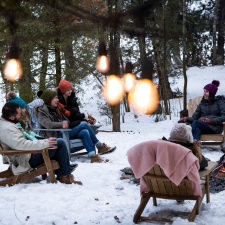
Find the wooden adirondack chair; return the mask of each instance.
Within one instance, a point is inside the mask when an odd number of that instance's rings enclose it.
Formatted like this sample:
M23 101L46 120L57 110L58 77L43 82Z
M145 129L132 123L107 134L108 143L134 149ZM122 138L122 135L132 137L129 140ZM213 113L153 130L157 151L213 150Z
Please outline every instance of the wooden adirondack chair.
M201 135L201 139L200 140L202 141L202 145L220 145L224 142L225 138L224 136L225 134L225 122L223 122L223 134L205 134ZM188 116L191 117L197 108L200 103L202 99L202 96L198 96L200 97L195 97L195 98L190 100L188 104Z
M4 180L0 180L0 186L4 186L8 185L11 186L15 184L21 183L25 181L41 175L43 179L46 179L47 177L46 173L48 173L51 181L51 183L57 183L54 172L54 170L59 169L59 165L57 161L53 160L52 161L50 160L48 150L54 149L52 148L48 148L40 150L22 150L24 151L18 150L3 150L1 146L0 147L0 154L7 158L8 155L29 154L30 153L42 153L45 163L39 166L35 169L29 172L22 174L18 175L14 175L12 172L11 168L9 167L6 171L0 172L0 178L5 178Z
M200 206L205 194L206 194L207 198L206 197L207 203L210 202L209 189L209 176L213 169L216 167L217 163L209 161L208 163L208 167L201 171L199 173L202 183L201 185L202 189L202 197L193 195L192 186L192 182L188 178L184 178L181 182L179 186L177 186L166 176L164 172L157 163L150 171L143 176L149 190L149 193L142 193L141 200L140 204L133 218L133 222L135 223L146 220L164 222L174 222L169 219L165 218L150 217L141 217L141 215L148 202L151 197L153 197L153 206L157 206L156 198L170 199L179 200L195 200L196 202L192 211L189 217L189 222L194 221L195 217L199 214Z

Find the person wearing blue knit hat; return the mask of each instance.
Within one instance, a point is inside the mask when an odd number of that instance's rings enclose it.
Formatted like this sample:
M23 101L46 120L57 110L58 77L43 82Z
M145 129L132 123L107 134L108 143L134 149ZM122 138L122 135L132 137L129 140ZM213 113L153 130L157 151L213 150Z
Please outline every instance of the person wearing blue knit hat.
M10 102L17 103L20 107L22 109L26 107L26 104L24 100L16 96L16 93L12 91L11 91L7 93L7 99L6 97L7 102Z

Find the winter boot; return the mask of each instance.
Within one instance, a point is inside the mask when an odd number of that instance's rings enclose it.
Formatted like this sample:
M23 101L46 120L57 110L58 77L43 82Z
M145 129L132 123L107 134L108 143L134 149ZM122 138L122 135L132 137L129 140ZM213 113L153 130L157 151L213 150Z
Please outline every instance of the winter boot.
M114 152L116 150L116 146L112 147L107 146L104 142L103 145L101 147L97 147L98 151L99 156L100 155L107 154Z
M91 163L99 163L103 162L103 160L98 154L94 156L89 157L91 158Z
M198 142L195 138L193 141L193 144L195 144L199 147L201 148L202 146L202 142L199 140Z
M75 184L82 185L82 182L80 181L76 181L75 182L74 177L71 173L71 175L61 176L63 177L58 177L58 179L61 183L70 184Z

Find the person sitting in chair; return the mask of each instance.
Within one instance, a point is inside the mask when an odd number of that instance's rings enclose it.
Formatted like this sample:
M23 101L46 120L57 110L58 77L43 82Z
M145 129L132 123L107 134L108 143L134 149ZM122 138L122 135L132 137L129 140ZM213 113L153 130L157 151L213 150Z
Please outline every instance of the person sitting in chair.
M22 130L22 128L16 125L21 117L21 110L19 104L11 102L8 102L3 106L2 111L2 115L0 119L0 140L3 150L11 150L9 149L18 150L41 150L47 148L54 147L58 147L49 151L49 155L50 159L54 159L58 161L60 168L55 171L57 178L61 183L72 184L72 183L82 185L81 181L75 181L71 171L68 152L66 144L63 139L57 139L53 138L41 140L27 140L27 139ZM42 153L35 153L33 154L28 154L16 155L8 156L12 164L12 172L16 175L28 172L45 162L43 158Z
M98 163L104 161L99 155L95 153L95 149L94 146L96 146L98 150L98 153L104 154L111 153L116 150L116 146L112 147L107 146L105 143L101 143L96 137L94 133L90 127L87 122L83 121L77 120L70 122L58 105L59 100L56 92L51 90L45 90L40 96L40 91L38 94L44 101L44 106L36 106L34 110L38 117L38 121L40 125L44 128L49 129L60 129L58 128L69 129L67 128L73 129L69 133L69 140L73 139L78 138L82 139L84 146L87 151L89 156L91 159L91 163ZM62 137L62 133L55 131L42 131L42 136L47 137ZM63 123L63 119L69 122L67 123Z
M65 80L61 80L58 87L56 89L59 101L59 103L60 107L64 109L64 112L71 122L78 120L82 121L86 121L92 125L95 123L95 119L89 115L88 116L87 112L80 112L79 106L77 102L77 98L75 94L75 91L70 82ZM66 110L68 111L66 114Z
M204 91L203 98L193 115L190 117L181 118L178 122L179 123L187 123L185 122L191 123L193 138L194 136L194 142L200 143L200 138L202 134L221 134L223 131L223 124L222 124L225 120L225 103L220 99L216 97L215 96L219 86L220 82L216 80L213 80L212 83L208 84L204 87Z

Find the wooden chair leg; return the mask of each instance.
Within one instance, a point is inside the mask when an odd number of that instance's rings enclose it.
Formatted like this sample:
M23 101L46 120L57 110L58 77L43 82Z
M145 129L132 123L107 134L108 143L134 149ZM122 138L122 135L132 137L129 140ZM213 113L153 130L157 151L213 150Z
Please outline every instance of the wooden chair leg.
M198 204L197 200L196 203L190 215L188 220L190 221L188 222L193 222L195 219L198 205Z
M139 217L140 217L150 198L150 196L146 196L142 195L140 204L135 214L134 213L133 222L136 223L137 223L139 219Z
M42 177L43 180L47 179L47 174L43 174Z
M14 177L13 178L10 186L12 186L16 184L18 179L20 175L14 175Z
M153 205L156 206L157 206L157 201L156 197L153 197Z
M47 170L48 174L49 172L49 178L50 176L51 183L57 183L54 173L51 162L49 156L48 149L44 149L42 153L45 163Z
M206 178L206 185L205 183L206 191L206 202L209 203L210 201L209 187L209 175L207 175Z

